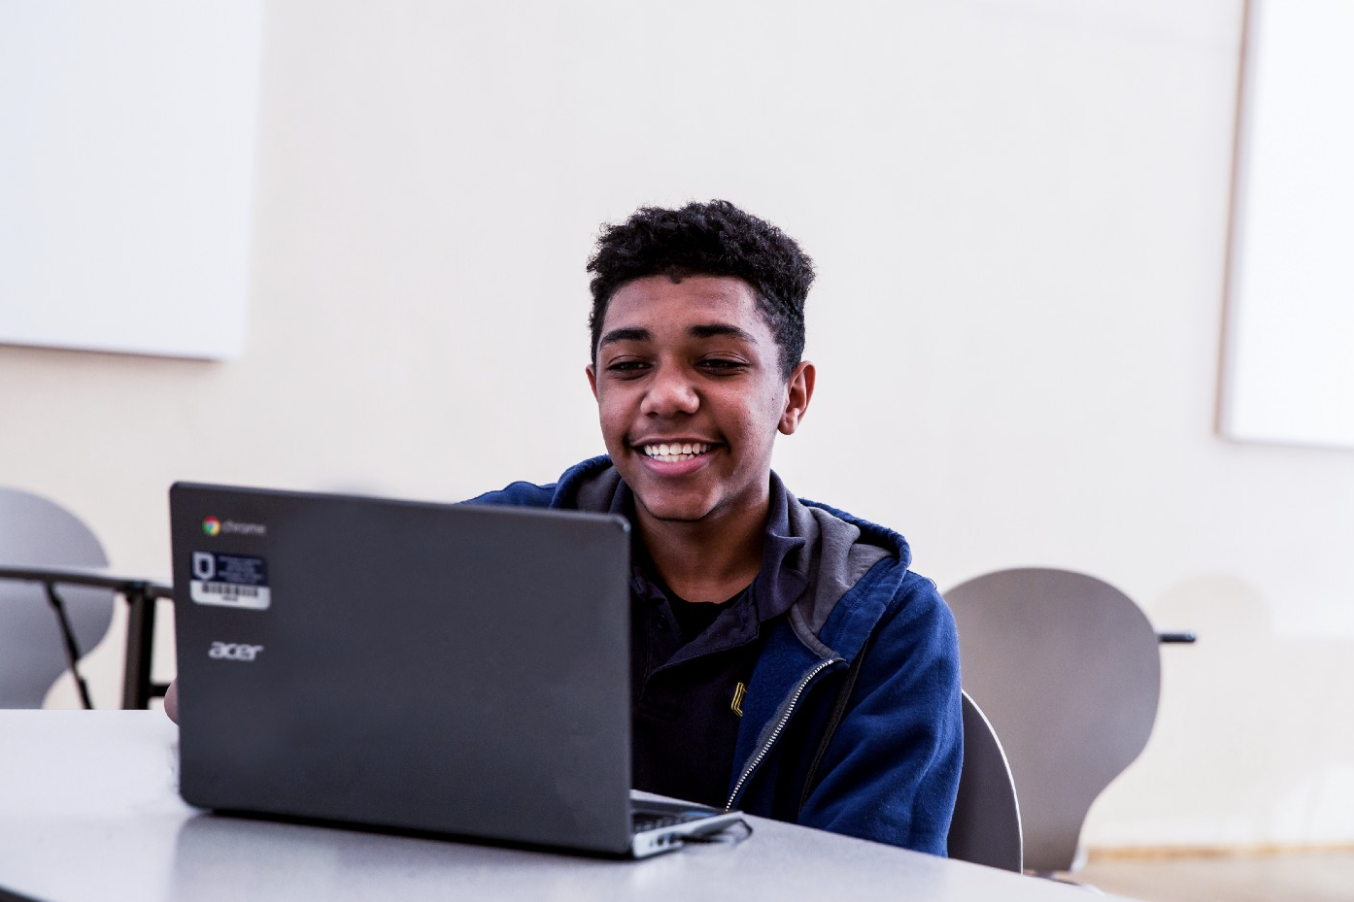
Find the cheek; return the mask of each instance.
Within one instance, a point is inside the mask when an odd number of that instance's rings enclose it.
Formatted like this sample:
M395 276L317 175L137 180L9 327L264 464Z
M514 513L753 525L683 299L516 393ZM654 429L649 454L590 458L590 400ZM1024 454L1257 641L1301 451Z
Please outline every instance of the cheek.
M624 434L628 427L628 421L624 414L623 405L617 404L614 396L604 395L598 402L598 413L599 421L605 440L609 443L614 439L619 440Z
M747 427L749 431L755 429L759 434L772 433L776 432L786 401L785 393L777 387L772 387L759 394L755 409L748 410L747 417Z

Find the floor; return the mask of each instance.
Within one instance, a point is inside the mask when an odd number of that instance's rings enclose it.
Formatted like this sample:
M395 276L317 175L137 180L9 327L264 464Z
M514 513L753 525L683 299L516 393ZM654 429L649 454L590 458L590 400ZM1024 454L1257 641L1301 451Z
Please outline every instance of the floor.
M1075 876L1077 880L1088 883L1108 894L1120 895L1149 902L1337 902L1354 902L1354 850L1323 852L1299 852L1191 857L1130 858L1094 856Z

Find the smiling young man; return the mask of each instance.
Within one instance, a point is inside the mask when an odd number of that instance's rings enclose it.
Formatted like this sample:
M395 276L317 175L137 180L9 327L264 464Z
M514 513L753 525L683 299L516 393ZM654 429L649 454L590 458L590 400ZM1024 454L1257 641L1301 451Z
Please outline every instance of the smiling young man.
M550 486L516 483L474 501L621 513L633 523L632 626L633 770L637 788L943 855L962 759L958 650L953 620L932 583L909 570L910 550L901 535L823 505L797 500L770 469L774 441L798 430L814 392L815 367L803 359L805 298L814 276L810 258L781 230L721 200L674 210L647 208L604 230L592 261L592 359L586 373L597 403L607 455L576 465Z

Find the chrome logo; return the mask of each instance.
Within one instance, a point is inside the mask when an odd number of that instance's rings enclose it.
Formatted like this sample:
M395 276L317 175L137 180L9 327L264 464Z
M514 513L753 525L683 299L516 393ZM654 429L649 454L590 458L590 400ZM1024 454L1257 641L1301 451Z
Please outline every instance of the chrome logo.
M204 533L209 536L215 536L219 534L221 530L221 523L216 517L208 517L203 521L202 528Z

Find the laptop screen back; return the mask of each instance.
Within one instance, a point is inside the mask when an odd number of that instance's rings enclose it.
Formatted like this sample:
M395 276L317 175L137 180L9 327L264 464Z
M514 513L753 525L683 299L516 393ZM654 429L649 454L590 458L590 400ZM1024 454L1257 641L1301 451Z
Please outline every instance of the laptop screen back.
M179 483L170 489L180 705L181 793L199 807L356 823L623 854L630 847L629 798L628 525L619 517L541 510L432 504Z

